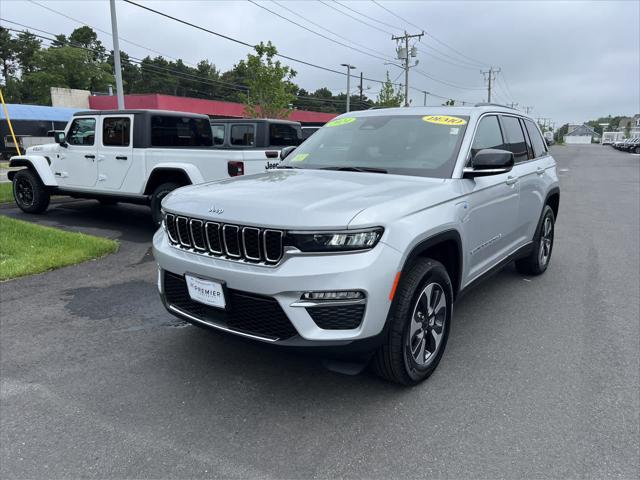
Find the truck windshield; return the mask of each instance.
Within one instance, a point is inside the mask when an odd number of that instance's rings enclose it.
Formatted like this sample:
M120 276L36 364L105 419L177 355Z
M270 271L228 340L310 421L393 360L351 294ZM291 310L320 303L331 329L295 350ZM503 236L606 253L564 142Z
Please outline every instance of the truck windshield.
M282 164L286 168L333 169L363 171L372 171L440 178L451 178L456 157L468 122L467 116L422 115L378 115L361 117L343 117L329 122L300 146Z

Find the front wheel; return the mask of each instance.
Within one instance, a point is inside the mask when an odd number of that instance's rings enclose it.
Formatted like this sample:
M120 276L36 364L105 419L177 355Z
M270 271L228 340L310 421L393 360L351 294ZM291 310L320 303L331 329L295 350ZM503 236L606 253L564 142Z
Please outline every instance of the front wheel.
M516 268L520 273L528 275L539 275L545 272L549 265L553 248L555 224L555 216L552 208L547 204L543 211L542 219L539 226L533 241L533 248L531 252L528 256L515 261Z
M388 380L405 385L415 385L429 377L435 370L443 355L449 335L453 298L453 288L447 271L441 263L431 259L420 259L405 273L403 272L390 315L387 338L374 357L372 365L377 374Z
M150 204L152 216L154 223L158 226L160 226L162 219L161 205L162 199L172 191L180 187L181 185L171 182L160 184L155 190L152 195Z
M18 170L13 179L13 193L16 204L21 210L27 213L42 213L48 208L50 200L50 196L49 192L35 172L28 169Z

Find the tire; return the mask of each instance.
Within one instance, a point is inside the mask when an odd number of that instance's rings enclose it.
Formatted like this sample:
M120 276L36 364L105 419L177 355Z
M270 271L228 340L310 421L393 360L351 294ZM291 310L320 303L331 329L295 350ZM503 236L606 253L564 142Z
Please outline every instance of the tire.
M549 205L545 205L539 226L533 241L534 247L530 254L526 257L516 260L515 264L518 272L527 275L539 275L545 272L549 265L553 248L553 244L555 228L555 216L553 210Z
M13 179L13 193L16 204L21 210L27 213L42 213L48 208L50 201L50 196L49 192L42 182L37 174L33 170L27 169L17 171Z
M634 149L634 153L636 154L640 154L640 146L636 146Z
M447 271L441 263L428 258L420 258L407 271L402 273L388 321L387 337L373 357L372 366L375 373L387 380L405 385L415 385L427 379L435 370L443 355L449 335L453 298L452 284ZM426 308L425 300L431 305Z
M150 204L151 208L151 212L154 223L159 227L162 221L161 204L163 198L172 191L182 186L183 185L171 182L160 184L155 190L152 195Z

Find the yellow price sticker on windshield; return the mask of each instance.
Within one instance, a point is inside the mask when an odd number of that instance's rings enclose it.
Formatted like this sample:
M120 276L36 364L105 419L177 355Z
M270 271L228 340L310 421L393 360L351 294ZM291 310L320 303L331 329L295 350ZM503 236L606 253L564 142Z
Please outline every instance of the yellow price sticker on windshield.
M294 162L299 162L303 161L307 158L309 154L305 154L298 154L293 157L291 161Z
M341 126L344 125L349 124L355 121L357 119L354 117L346 117L344 118L340 118L329 122L324 126L331 127Z
M467 123L464 119L457 117L442 115L436 115L432 116L428 115L423 117L422 116L422 120L429 123L440 124L438 125L457 126L464 125Z

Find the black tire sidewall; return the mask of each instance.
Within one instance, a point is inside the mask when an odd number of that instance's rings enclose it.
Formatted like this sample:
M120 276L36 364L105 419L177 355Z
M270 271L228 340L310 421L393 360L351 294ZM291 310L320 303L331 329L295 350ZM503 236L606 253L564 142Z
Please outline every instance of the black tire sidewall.
M537 270L541 273L545 272L549 265L551 261L555 240L555 216L552 209L548 204L543 211L543 215L539 226L536 238L536 246L534 250L536 264L537 266ZM549 253L549 257L545 265L540 264L539 256L541 245L540 239L541 239L543 232L545 220L549 217L551 218L552 230L552 240L550 249Z
M40 213L46 210L49 204L50 199L50 195L46 188L42 183L36 173L28 169L17 171L12 181L12 191L16 205L23 211L27 213ZM16 194L16 184L21 179L27 181L31 186L33 194L33 201L31 205L23 205Z
M159 226L162 221L161 207L161 203L164 197L174 190L181 187L181 185L174 183L165 183L160 185L155 189L151 199L151 203L150 204L152 216L154 223Z
M453 294L450 280L445 268L439 263L433 263L431 267L425 273L422 279L412 294L410 303L407 308L403 308L404 324L402 335L402 352L405 369L406 372L413 382L419 382L431 374L437 366L444 353L449 335L451 319ZM406 350L407 341L410 329L414 306L423 290L429 283L436 283L440 285L444 292L446 300L446 317L444 327L443 335L439 349L433 361L426 366L419 366L411 357Z

